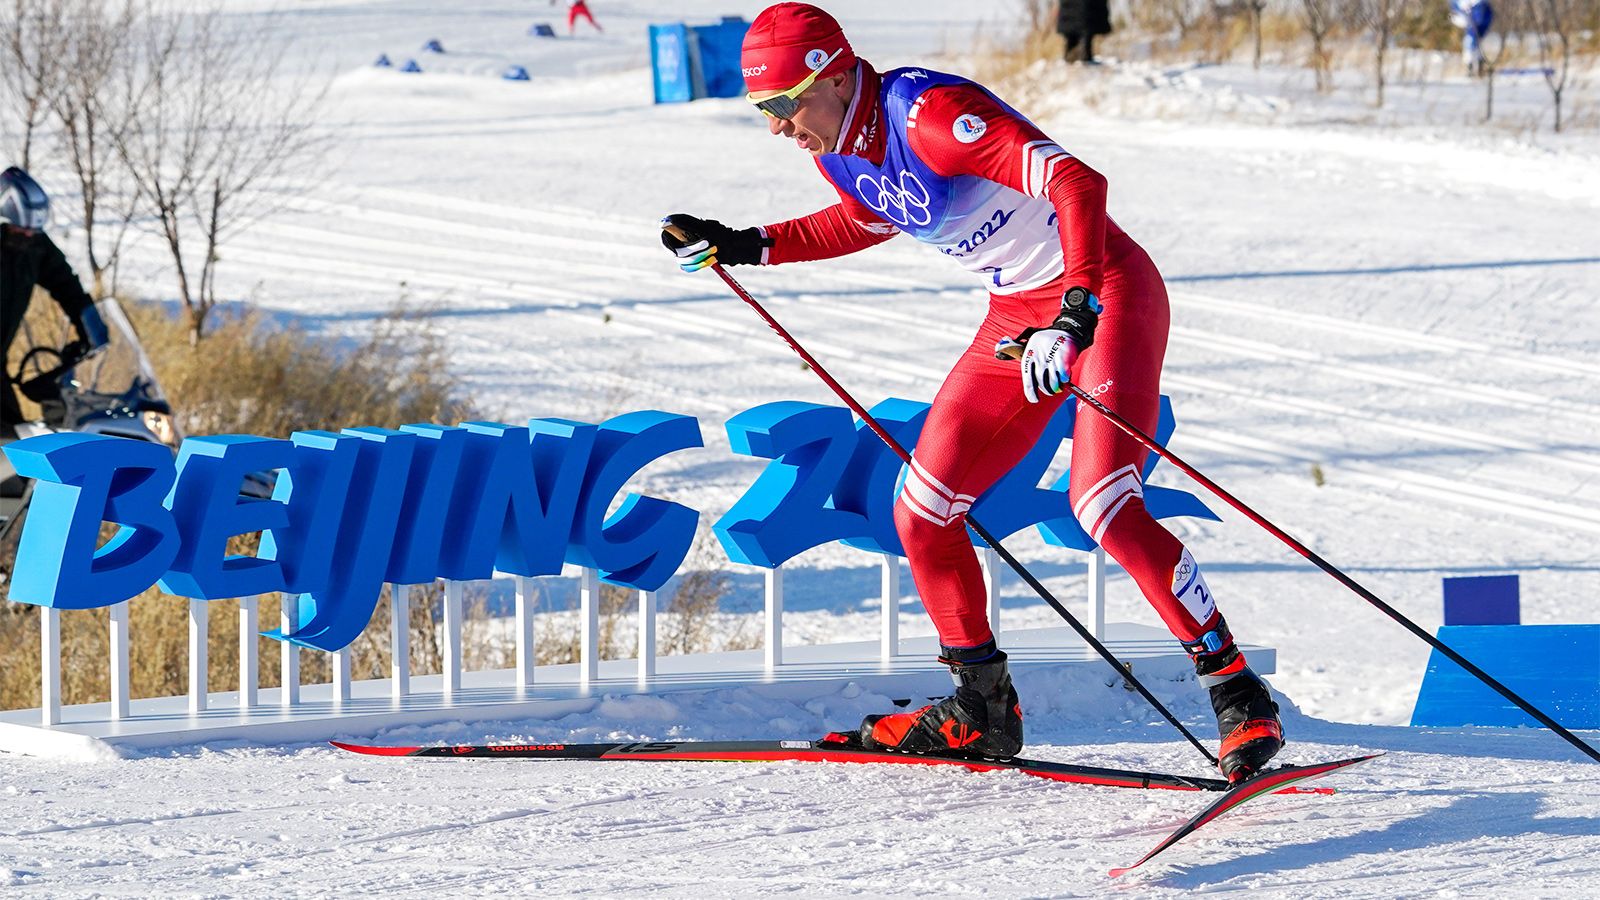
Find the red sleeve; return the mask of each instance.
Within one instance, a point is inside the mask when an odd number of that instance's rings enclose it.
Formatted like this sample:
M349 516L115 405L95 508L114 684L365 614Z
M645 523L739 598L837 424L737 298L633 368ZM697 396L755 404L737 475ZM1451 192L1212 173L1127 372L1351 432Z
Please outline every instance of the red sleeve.
M878 217L853 198L840 191L840 203L803 217L765 226L760 230L773 242L764 254L763 264L769 265L834 258L863 250L888 240L898 233L898 228Z
M1097 295L1101 292L1103 252L1107 230L1106 179L1053 142L1033 124L1007 111L981 90L973 86L953 85L932 88L922 94L911 111L907 134L913 152L941 176L973 175L997 182L1032 197L1047 197L1057 210L1058 228L1064 251L1066 280L1069 285L1082 285ZM969 143L956 139L958 126L966 136L981 128ZM977 123L970 119L958 125L962 117L976 117Z

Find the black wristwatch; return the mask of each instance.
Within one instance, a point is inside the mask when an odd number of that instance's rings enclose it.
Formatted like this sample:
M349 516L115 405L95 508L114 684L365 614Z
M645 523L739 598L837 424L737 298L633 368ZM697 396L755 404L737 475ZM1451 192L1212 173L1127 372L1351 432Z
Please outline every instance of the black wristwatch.
M1073 286L1063 293L1061 313L1051 326L1067 333L1081 351L1092 345L1101 307L1099 299L1085 287Z

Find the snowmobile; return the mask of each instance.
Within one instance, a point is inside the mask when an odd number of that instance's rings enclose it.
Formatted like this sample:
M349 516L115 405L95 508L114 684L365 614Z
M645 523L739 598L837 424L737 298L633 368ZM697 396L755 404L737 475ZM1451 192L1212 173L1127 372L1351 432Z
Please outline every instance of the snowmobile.
M0 433L0 446L22 439L57 432L104 434L166 445L175 451L183 436L134 329L115 298L99 300L94 309L105 324L110 341L94 351L78 340L59 341L47 323L25 321L17 334L4 375L19 395L32 403L32 419L15 424L15 435ZM32 480L20 477L7 458L0 452L0 577L8 578L32 488Z

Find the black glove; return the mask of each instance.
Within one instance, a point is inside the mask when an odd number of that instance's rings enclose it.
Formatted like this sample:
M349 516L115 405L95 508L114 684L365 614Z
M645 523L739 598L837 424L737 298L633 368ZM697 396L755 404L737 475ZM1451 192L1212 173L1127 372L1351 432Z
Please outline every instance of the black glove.
M723 265L753 265L762 263L763 249L773 246L771 239L762 236L760 230L754 227L736 230L714 220L704 220L684 214L672 214L662 220L662 244L680 259L680 267L686 272L692 272L719 263ZM681 232L681 238L673 232Z

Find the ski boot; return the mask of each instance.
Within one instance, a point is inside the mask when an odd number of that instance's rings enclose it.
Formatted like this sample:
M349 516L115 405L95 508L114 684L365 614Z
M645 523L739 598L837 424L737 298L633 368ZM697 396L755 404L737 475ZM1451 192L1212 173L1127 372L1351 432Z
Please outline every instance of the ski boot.
M974 757L1013 758L1023 747L1022 711L1007 668L1007 657L992 640L977 648L942 647L939 661L949 666L957 688L952 696L912 712L867 716L859 729L860 744L866 749Z
M1218 755L1219 771L1232 783L1237 783L1262 771L1283 746L1283 735L1276 702L1272 700L1266 684L1249 668L1234 642L1225 621L1219 618L1217 626L1193 642L1184 645L1195 665L1199 682L1209 690L1221 740Z

